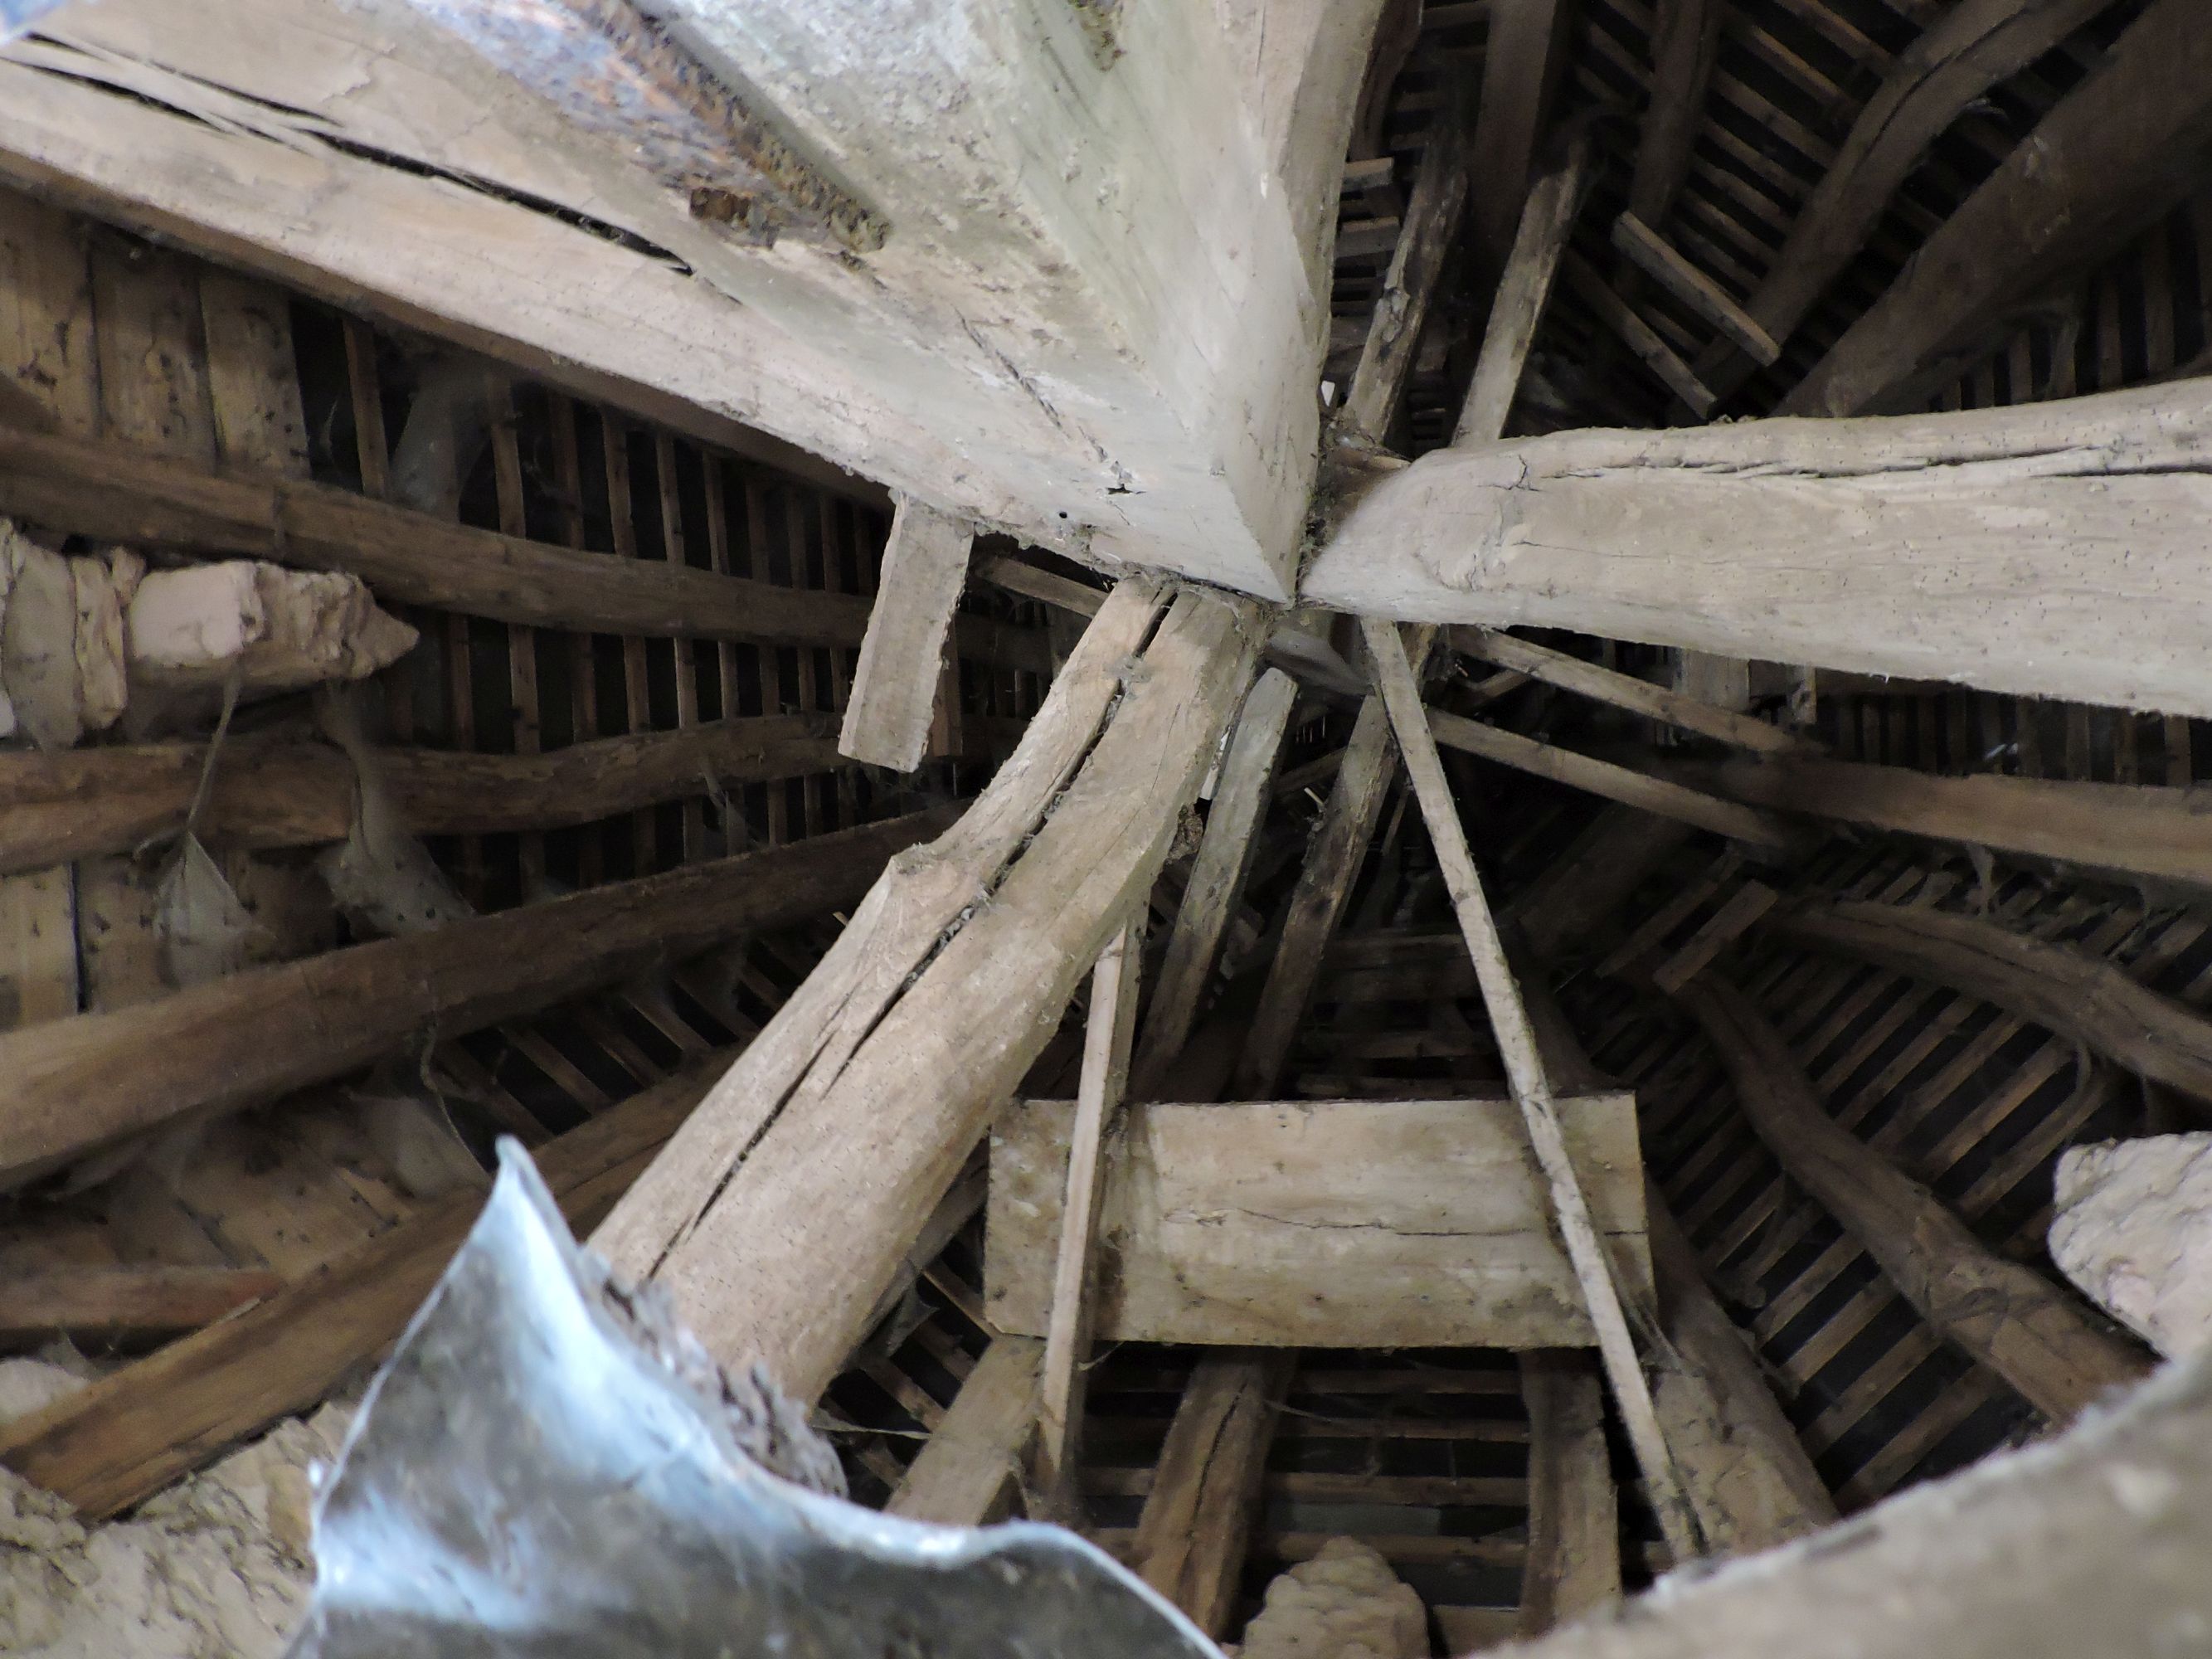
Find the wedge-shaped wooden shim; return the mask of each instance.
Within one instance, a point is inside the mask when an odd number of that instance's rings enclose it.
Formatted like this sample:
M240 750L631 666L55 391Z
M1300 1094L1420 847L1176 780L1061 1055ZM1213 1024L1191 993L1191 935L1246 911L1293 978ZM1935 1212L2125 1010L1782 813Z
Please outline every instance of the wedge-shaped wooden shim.
M1513 1102L1502 1097L1449 1101L1144 1105L1132 1108L1109 1160L1099 1241L1097 1340L1346 1347L1589 1346L1594 1340L1577 1280L1547 1217L1544 1186ZM993 1131L987 1245L989 1315L1002 1332L1034 1335L1045 1331L1073 1108L1068 1102L1023 1102L1011 1107ZM1651 1295L1640 1162L1631 1094L1607 1093L1560 1101L1566 1138L1596 1222L1635 1285Z

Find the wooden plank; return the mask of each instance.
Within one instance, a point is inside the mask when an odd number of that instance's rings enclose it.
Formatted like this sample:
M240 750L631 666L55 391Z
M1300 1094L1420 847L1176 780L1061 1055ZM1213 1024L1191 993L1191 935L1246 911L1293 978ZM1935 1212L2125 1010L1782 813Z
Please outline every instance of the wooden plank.
M1693 831L1674 820L1661 820L1617 805L1607 806L1538 878L1504 908L1500 921L1527 944L1540 962L1559 962L1572 945L1607 922Z
M2192 0L2154 0L2106 54L1917 252L1906 270L1784 399L1778 413L1843 416L1905 407L1987 346L2011 321L2011 310L2054 290L2172 206L2199 183L2212 137L2212 45Z
M1132 1072L1132 1094L1137 1099L1156 1098L1188 1040L1220 957L1223 941L1240 905L1270 800L1283 739L1297 695L1297 684L1279 670L1268 669L1247 694L1221 767L1200 842L1161 964L1149 1014Z
M1540 175L1531 187L1492 305L1476 365L1451 438L1454 445L1490 442L1504 437L1529 352L1549 298L1559 262L1589 180L1595 143L1587 125L1573 131L1559 159Z
M791 777L832 763L836 751L829 716L795 714L708 722L681 732L653 732L580 742L552 751L507 755L410 748L368 751L401 823L418 835L493 834L580 825L708 788ZM183 827L205 764L204 744L114 745L48 754L26 750L0 751L0 871L33 870L59 859L125 852ZM336 747L310 739L230 738L201 812L200 835L211 842L258 848L310 846L343 838L349 832L356 784L352 764Z
M1564 275L1573 291L1606 327L1700 419L1710 418L1717 401L1714 392L1700 381L1692 368L1586 259L1571 249L1564 255Z
M1077 1473L1080 1464L1087 1380L1096 1321L1097 1234L1104 1191L1103 1166L1107 1138L1115 1130L1127 1091L1142 956L1141 932L1126 922L1103 950L1093 974L1078 1096L1072 1125L1040 1385L1036 1465L1042 1517L1073 1524L1081 1512Z
M0 1031L76 1014L79 1005L75 889L71 868L63 864L0 878Z
M1107 592L1038 568L1018 558L1005 556L994 556L974 561L975 574L1004 590L1084 617L1094 616L1105 602Z
M501 533L522 538L528 535L525 480L512 385L501 375L488 375L485 389L499 524ZM536 755L543 751L543 720L538 683L538 643L535 629L511 623L507 631L510 750L516 755ZM528 898L546 890L545 847L543 834L533 830L521 835L517 850L522 893Z
M0 1133L0 1170L14 1182L119 1138L183 1116L234 1110L365 1064L433 1024L445 1035L501 1020L750 929L795 923L855 901L886 859L942 825L943 811L914 815L794 847L731 859L234 975L114 1012L89 1013L0 1035L0 1066L13 1080L10 1113Z
M88 227L82 219L10 191L0 212L0 375L56 429L82 438L96 436L100 422L98 367L94 340Z
M132 1266L11 1273L0 1290L0 1340L28 1346L60 1335L85 1346L171 1338L210 1325L283 1288L283 1279L267 1271L225 1267Z
M291 329L290 297L282 289L207 265L197 271L217 454L226 464L302 477L309 476L308 442Z
M482 1199L473 1192L434 1205L238 1316L208 1327L0 1431L0 1462L68 1501L88 1519L104 1518L136 1504L277 1419L308 1410L397 1338L475 1222ZM573 1229L586 1230L704 1095L727 1054L641 1094L545 1145L536 1164Z
M1530 1637L1580 1617L1621 1595L1619 1506L1606 1440L1602 1370L1586 1352L1545 1348L1520 1356L1522 1392L1529 1422L1528 1553L1523 1564L1519 1632Z
M1450 647L1565 689L1739 748L1763 754L1805 754L1817 746L1768 722L1493 629L1460 627L1447 630Z
M946 641L966 579L974 526L901 496L884 556L881 580L860 651L851 696L839 738L839 752L857 760L908 773L919 767L927 746Z
M1345 1347L1586 1346L1592 1339L1571 1265L1547 1226L1543 1181L1510 1099L1458 1099L1133 1106L1106 1170L1101 1237L1113 1240L1118 1267L1099 1291L1098 1340ZM1038 1335L1049 1320L1048 1285L1073 1117L1068 1102L1021 1102L994 1127L987 1239L990 1317L1001 1330ZM1626 1095L1568 1101L1560 1114L1572 1157L1587 1182L1595 1224L1649 1297L1642 1249L1642 1198L1632 1109Z
M1435 742L1661 817L1674 819L1755 847L1778 851L1794 847L1793 833L1784 823L1759 811L1636 770L1440 710L1430 710L1429 721Z
M1949 681L1998 691L2162 713L2212 713L2212 683L2196 644L2212 627L2212 607L2197 580L2206 484L2203 457L2212 415L2188 383L1959 414L1845 421L1754 421L1653 432L1571 431L1484 448L1441 448L1372 483L1339 522L1307 570L1301 592L1308 602L1432 623L1559 628L1721 654Z
M1747 881L1677 951L1651 970L1652 983L1662 993L1672 994L1706 969L1714 959L1774 907L1779 896L1774 890L1758 881Z
M1476 869L1397 625L1364 617L1362 624L1381 696L1385 699L1479 981L1514 1097L1550 1195L1552 1211L1586 1307L1600 1352L1647 1485L1648 1495L1677 1559L1686 1559L1698 1551L1698 1534L1674 1470L1626 1322L1620 1285L1621 1263L1600 1237L1583 1182L1567 1144L1540 1050ZM1642 1307L1650 1299L1631 1286Z
M1632 210L1616 218L1612 233L1612 245L1641 270L1692 310L1755 362L1766 367L1779 359L1781 348L1775 339L1711 277L1695 266Z
M920 1224L1051 1035L1082 973L1156 878L1173 832L1246 686L1261 632L1251 606L1216 594L1130 579L1097 616L1012 756L957 825L921 857L898 860L856 909L840 939L655 1170L626 1200L594 1244L623 1270L663 1283L702 1340L732 1364L757 1357L793 1395L811 1399L831 1379Z
M2002 1259L1980 1243L1953 1212L1827 1115L1778 1034L1741 994L1722 981L1705 978L1686 986L1676 999L1699 1021L1728 1066L1742 1111L1790 1176L1850 1231L1921 1315L2055 1421L2068 1421L2106 1390L2139 1380L2152 1369L2148 1356L2103 1330L2081 1306L2029 1267Z
M111 236L93 240L91 276L102 435L204 469L216 460L216 436L196 262L176 252L135 246ZM82 861L75 875L77 938L83 1006L95 1010L122 1009L162 995L172 985L157 916L159 874L149 865L117 856Z
M1258 1506L1269 1446L1279 1408L1294 1375L1295 1359L1285 1352L1248 1356L1232 1352L1200 1358L1169 1430L1153 1484L1139 1516L1128 1560L1144 1580L1217 1639L1226 1633Z
M1042 1344L1027 1337L995 1335L889 1501L885 1512L911 1519L960 1526L981 1526L1002 1518L1011 1492L1020 1484L1025 1451L1036 1427Z

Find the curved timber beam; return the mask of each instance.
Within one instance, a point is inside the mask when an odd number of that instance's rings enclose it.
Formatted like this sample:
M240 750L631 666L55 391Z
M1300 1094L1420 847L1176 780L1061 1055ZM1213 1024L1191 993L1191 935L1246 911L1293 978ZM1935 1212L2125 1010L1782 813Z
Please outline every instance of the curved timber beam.
M1785 342L1839 271L1861 252L1889 203L1928 148L1977 99L2057 46L2106 6L2107 0L1970 0L1942 17L1898 56L1877 92L1865 105L1820 181L1792 223L1787 240L1744 309L1771 338ZM1696 365L1722 391L1733 389L1752 369L1741 357L1731 377L1720 375L1729 349L1723 344Z
M1771 914L1759 924L1764 932L1795 945L1864 958L1980 998L2106 1056L2146 1078L2185 1093L2203 1110L2212 1109L2212 1021L2136 981L2115 963L2076 947L2032 939L1981 918L1862 901L1839 900L1798 904Z
M1911 406L2004 328L2014 308L2052 291L2157 217L2203 181L2212 148L2212 40L2201 0L2154 0L2106 55L1922 246L1880 301L1859 318L1777 410L1784 415L1849 416Z
M1947 1206L1826 1114L1781 1036L1740 990L1704 975L1675 994L1704 1029L1728 1069L1741 1109L1789 1176L1837 1218L1936 1331L1990 1370L2054 1422L2069 1422L2106 1391L2140 1380L2152 1368L2149 1356L2102 1328L2081 1305L2031 1268L1998 1255L1978 1240Z

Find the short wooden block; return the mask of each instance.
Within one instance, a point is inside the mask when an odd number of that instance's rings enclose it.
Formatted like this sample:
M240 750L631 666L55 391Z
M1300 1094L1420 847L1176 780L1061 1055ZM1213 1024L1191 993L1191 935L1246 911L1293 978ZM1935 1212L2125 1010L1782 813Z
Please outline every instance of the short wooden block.
M1572 1270L1552 1230L1542 1182L1516 1106L1504 1097L1442 1101L1277 1103L1133 1107L1109 1156L1101 1224L1097 1339L1261 1346L1368 1347L1589 1346L1595 1340ZM1021 1102L1010 1108L993 1133L987 1243L988 1314L1000 1330L1025 1335L1045 1331L1073 1109L1068 1102ZM1650 1295L1642 1172L1632 1094L1614 1093L1561 1100L1563 1125L1595 1219L1636 1287Z

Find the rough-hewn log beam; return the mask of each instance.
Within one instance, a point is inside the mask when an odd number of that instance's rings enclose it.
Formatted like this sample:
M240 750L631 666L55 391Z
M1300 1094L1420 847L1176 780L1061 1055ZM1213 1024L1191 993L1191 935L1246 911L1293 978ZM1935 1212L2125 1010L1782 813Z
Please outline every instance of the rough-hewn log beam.
M362 578L379 596L526 625L648 635L745 639L766 643L845 647L861 643L870 605L858 595L805 592L663 561L628 561L465 526L333 487L229 470L215 471L122 443L0 427L0 514L93 538L210 554L244 555L303 568L342 571ZM960 648L972 654L996 647L987 628L963 637ZM1050 672L1041 641L1023 653L1025 668Z
M1628 211L1655 232L1662 230L1688 170L1696 138L1705 116L1706 96L1725 9L1717 0L1658 0L1650 42L1652 69L1648 101L1638 137L1629 193Z
M1549 106L1565 62L1565 40L1571 15L1571 0L1492 0L1478 114L1473 141L1469 176L1480 182L1473 202L1471 228L1479 257L1492 273L1504 267L1520 222Z
M1753 1553L1817 1531L1837 1519L1837 1504L1781 1407L1753 1346L1717 1302L1691 1244L1654 1186L1645 1198L1662 1329L1680 1364L1662 1364L1654 1398L1711 1555Z
M1521 1659L1902 1659L1938 1652L1952 1659L2016 1659L2022 1654L2094 1653L2117 1659L2154 1659L2176 1650L2175 1632L2200 1630L2212 1613L2202 1563L2212 1545L2212 1353L2176 1367L2055 1442L1996 1457L1940 1482L1914 1487L1833 1531L1717 1572L1517 1651Z
M1805 901L1775 911L1760 925L1765 933L1793 944L1870 960L1980 998L2090 1048L2150 1079L2182 1091L2212 1110L2212 1020L2136 981L2116 963L2074 946L2029 938L1984 918L1862 901Z
M2140 1380L2151 1369L2148 1356L2100 1327L2081 1305L2033 1269L2000 1256L1979 1241L1947 1206L1826 1115L1778 1034L1741 993L1708 975L1691 982L1677 997L1705 1029L1729 1072L1740 1107L1792 1180L1829 1210L1936 1330L1992 1370L2054 1422L2069 1421L2106 1391Z
M546 752L506 755L412 749L371 750L370 761L401 825L416 835L471 835L538 830L592 822L730 785L778 780L831 770L840 765L831 715L748 716L673 731L590 740ZM179 743L46 752L0 750L0 875L135 848L183 830L208 759L205 744ZM311 739L229 738L218 759L197 830L203 841L262 848L307 846L344 839L352 827L357 785L352 762L337 747Z
M1907 407L2006 325L2014 309L2050 292L2202 184L2212 140L2212 40L2197 0L2154 0L2089 75L2045 117L1991 176L1932 235L1881 299L1854 324L1779 406L1781 414L1847 416Z
M1670 765L1661 774L1747 805L2094 868L2212 888L2212 791L1984 775L1943 777L1901 767L1816 759Z
M1262 1488L1267 1449L1296 1365L1293 1354L1270 1351L1247 1355L1231 1349L1200 1359L1170 1427L1157 1473L1139 1520L1130 1556L1135 1571L1217 1639L1225 1634Z
M941 826L951 814L940 810L567 896L556 900L234 975L128 1008L46 1022L0 1036L0 1073L10 1078L9 1109L0 1124L0 1178L12 1183L119 1138L185 1116L238 1109L365 1064L430 1027L448 1036L512 1017L745 931L815 918L859 898L884 860Z
M187 28L158 3L72 20L61 43L18 42L1 68L0 167L185 242L358 299L366 291L439 333L507 334L539 360L565 360L757 426L938 506L1059 550L1172 568L1279 599L1291 568L1315 461L1326 292L1306 283L1289 203L1233 80L1228 37L1213 8L1125 0L1110 65L1091 56L1080 9L1059 0L961 1L921 23L872 8L689 1L654 14L702 95L741 94L807 177L888 228L883 245L759 246L739 155L722 178L669 172L670 110L605 122L535 74L559 44L532 45L533 18L488 40L482 8L260 0Z
M895 862L829 954L593 1241L623 1272L659 1280L709 1348L730 1362L759 1359L793 1395L811 1399L836 1372L913 1235L1057 1024L1080 975L1155 878L1174 830L1246 685L1261 632L1250 606L1218 595L1127 580L1094 619L1015 751L957 826L930 847Z
M1567 137L1564 150L1532 185L1490 313L1477 362L1452 437L1454 444L1488 443L1504 436L1533 343L1551 294L1557 271L1589 179L1595 143L1588 124L1577 124Z
M438 1279L475 1220L483 1200L472 1192L427 1208L236 1317L213 1325L125 1367L0 1432L0 1462L66 1499L89 1520L130 1508L279 1418L308 1410L393 1341ZM573 1228L590 1227L703 1096L727 1055L722 1054L638 1095L536 1150L535 1162Z
M1470 175L1466 116L1455 86L1448 84L1420 163L1397 242L1370 319L1369 335L1345 398L1341 419L1344 432L1375 444L1386 444L1409 380L1422 331L1468 199Z
M1764 421L1660 433L1577 432L1474 450L1442 449L1377 482L1345 516L1306 574L1303 596L1310 602L1435 623L1552 626L1712 653L1969 683L1991 690L2202 716L2212 714L2212 676L2201 642L2212 630L2212 597L2201 580L2202 525L2212 501L2212 382L2191 381L2074 400L1946 415L1842 422Z

